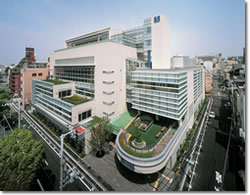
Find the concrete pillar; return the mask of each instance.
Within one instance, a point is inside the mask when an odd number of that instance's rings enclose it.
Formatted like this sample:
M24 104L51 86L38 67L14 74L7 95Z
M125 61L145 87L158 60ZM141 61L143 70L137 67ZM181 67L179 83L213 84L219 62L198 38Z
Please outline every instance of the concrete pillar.
M166 169L172 170L173 166L172 168L172 157L170 157L168 161L166 167L168 168Z
M156 121L159 121L159 117L160 116L156 115L155 116Z
M142 114L141 113L140 109L139 111L138 109L138 115Z
M178 122L180 128L182 125L182 120L180 120Z

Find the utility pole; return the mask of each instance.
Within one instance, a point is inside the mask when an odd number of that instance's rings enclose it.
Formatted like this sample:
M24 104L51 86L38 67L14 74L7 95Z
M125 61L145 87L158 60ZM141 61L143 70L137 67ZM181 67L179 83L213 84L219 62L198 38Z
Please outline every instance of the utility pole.
M21 118L20 109L21 111L20 106L20 101L22 100L18 99L18 128L20 128L20 122Z
M63 158L64 146L64 139L67 135L71 135L74 136L75 132L75 131L71 126L67 127L69 128L69 131L67 133L63 134L62 133L60 137L61 139L61 143L60 158L60 184L59 188L60 186L60 191L63 191L64 184L63 180L64 182L64 170L63 170L65 162ZM72 173L71 175L73 175ZM66 169L66 166L65 167Z

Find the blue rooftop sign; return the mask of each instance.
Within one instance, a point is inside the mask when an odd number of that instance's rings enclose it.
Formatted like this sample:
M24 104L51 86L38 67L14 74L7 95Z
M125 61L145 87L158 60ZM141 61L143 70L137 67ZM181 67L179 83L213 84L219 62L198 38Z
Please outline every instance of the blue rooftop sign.
M160 16L156 16L155 18L154 16L154 23L159 23L160 21Z

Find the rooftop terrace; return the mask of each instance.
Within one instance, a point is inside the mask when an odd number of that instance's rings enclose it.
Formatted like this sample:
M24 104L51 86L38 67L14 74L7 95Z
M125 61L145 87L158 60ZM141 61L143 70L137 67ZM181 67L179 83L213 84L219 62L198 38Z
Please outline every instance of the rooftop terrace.
M43 80L43 81L55 84L56 85L69 83L70 82L66 82L61 80L56 79L54 80L50 79L47 79Z
M72 104L76 105L84 103L90 100L90 99L83 97L75 95L74 95L70 97L63 98L61 99Z

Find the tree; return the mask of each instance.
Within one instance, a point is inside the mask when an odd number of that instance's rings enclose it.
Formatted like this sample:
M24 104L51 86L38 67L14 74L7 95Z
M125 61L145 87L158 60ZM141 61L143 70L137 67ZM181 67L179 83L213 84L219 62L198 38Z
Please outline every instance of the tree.
M9 65L5 70L5 74L7 77L8 73L8 72L10 68Z
M25 191L30 190L31 185L34 180L43 160L44 145L43 145L42 141L35 141L32 136L32 132L31 131L19 128L14 130L11 134L5 137L0 139L0 190L5 191Z
M9 98L10 100L10 96L4 89L0 89L0 121L3 119L4 115L5 115L9 112L10 108L7 104L6 106L6 102Z
M139 128L139 124L141 124L139 122L135 122L134 124L135 128L135 140L137 143L141 143L142 141L142 137L141 139L142 135L141 132Z
M90 142L92 146L92 149L96 149L97 151L97 157L101 157L103 156L105 152L103 151L103 147L107 139L110 136L111 132L111 126L109 124L109 119L107 118L103 118L103 120L97 125L93 127L92 126L91 133L91 137Z

